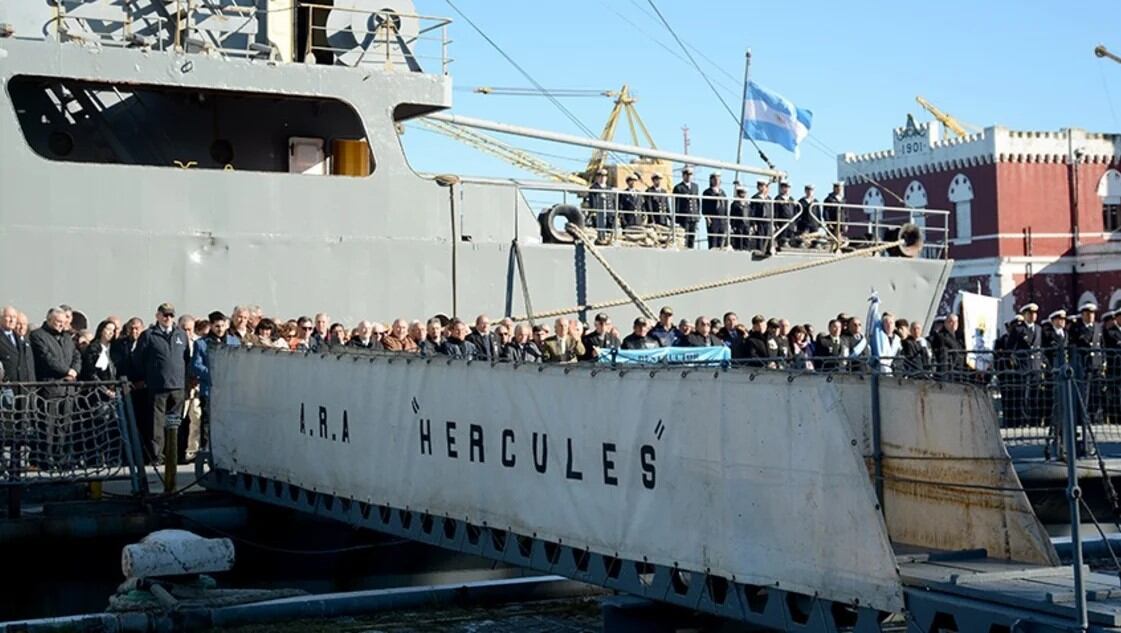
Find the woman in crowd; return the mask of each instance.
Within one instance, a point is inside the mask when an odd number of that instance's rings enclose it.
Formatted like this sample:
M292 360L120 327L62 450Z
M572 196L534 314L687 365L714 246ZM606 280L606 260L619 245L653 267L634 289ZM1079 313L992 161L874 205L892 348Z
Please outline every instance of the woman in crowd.
M78 380L89 381L115 381L117 376L116 369L110 355L110 347L116 336L117 330L116 324L109 320L104 320L98 326L91 340L82 352L82 368Z
M789 366L794 369L813 371L814 367L812 359L813 355L813 348L811 344L805 328L801 325L796 325L791 330L788 336L791 353L791 361Z

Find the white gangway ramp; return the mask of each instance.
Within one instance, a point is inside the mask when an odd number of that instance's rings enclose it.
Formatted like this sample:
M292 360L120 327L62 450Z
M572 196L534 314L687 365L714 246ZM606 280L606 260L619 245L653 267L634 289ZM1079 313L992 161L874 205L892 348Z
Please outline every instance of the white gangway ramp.
M824 408L815 381L790 383L785 375L717 370L598 370L592 367L515 365L381 356L324 356L252 351L224 351L213 357L212 431L213 467L222 472L279 481L338 498L443 516L625 560L661 565L885 611L902 608L902 589L895 560L864 462L861 444L836 407Z

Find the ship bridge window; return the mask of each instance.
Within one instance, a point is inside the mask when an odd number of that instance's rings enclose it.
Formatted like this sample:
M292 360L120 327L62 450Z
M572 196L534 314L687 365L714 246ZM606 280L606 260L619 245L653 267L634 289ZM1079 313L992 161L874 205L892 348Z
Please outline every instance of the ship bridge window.
M369 176L375 164L361 119L352 107L337 99L162 86L83 81L69 78L18 76L8 81L7 89L26 143L40 156L54 161L201 169L356 176ZM321 170L292 170L292 139L317 138L321 148Z

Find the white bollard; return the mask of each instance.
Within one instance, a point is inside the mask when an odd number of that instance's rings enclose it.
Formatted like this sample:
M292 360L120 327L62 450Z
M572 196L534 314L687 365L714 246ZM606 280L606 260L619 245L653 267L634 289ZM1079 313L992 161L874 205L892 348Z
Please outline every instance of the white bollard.
M138 543L125 546L122 551L122 571L127 578L143 578L195 574L226 571L233 567L235 557L234 544L228 538L206 539L186 530L160 530L150 534Z

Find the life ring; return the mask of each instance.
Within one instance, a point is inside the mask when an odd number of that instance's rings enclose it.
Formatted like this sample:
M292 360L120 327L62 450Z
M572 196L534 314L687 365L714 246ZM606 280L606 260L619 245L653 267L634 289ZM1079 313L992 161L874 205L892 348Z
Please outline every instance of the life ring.
M567 225L571 224L581 229L585 228L583 212L578 208L572 205L558 204L547 209L540 214L538 219L541 227L542 239L547 243L555 243L570 244L575 242L575 238L567 231ZM558 222L562 218L565 222Z

